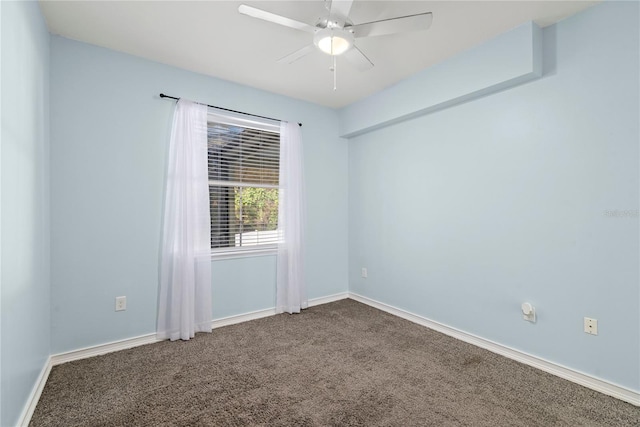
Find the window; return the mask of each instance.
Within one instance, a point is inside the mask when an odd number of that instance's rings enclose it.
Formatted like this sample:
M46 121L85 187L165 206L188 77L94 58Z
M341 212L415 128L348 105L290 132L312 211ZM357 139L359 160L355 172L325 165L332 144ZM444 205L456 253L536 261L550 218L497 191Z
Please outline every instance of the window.
M208 125L208 159L212 254L237 254L249 251L276 249L277 241L279 161L280 145L279 122L260 122L230 115L209 114Z

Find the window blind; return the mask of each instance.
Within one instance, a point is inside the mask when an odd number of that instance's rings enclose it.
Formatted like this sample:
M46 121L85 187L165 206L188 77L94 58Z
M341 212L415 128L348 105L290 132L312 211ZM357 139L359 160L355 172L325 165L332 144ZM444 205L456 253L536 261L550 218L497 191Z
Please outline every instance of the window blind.
M279 123L261 122L228 115L209 114L208 123L208 159L211 226L211 243L212 251L219 252L237 251L275 246L277 241L278 196L279 162L280 146Z

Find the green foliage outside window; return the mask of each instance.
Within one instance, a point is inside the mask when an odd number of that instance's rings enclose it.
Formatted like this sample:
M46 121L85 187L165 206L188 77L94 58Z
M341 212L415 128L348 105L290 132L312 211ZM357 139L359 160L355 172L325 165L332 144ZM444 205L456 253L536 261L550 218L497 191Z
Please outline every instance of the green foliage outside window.
M239 222L243 224L245 230L253 230L264 231L277 229L278 209L278 189L272 188L244 187L235 187L235 215Z

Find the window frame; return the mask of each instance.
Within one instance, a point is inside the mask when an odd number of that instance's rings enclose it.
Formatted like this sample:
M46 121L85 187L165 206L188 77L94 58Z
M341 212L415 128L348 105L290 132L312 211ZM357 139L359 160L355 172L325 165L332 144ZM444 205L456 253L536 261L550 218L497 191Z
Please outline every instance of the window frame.
M207 118L207 129L211 123L246 128L250 128L280 134L280 122L275 120L248 118L250 117L234 113L221 113L209 110ZM271 243L234 247L210 248L212 260L218 260L227 259L276 255L278 250L278 242ZM208 180L209 188L213 185L229 187L270 188L281 189L280 185L268 184L249 183L232 181L228 181Z

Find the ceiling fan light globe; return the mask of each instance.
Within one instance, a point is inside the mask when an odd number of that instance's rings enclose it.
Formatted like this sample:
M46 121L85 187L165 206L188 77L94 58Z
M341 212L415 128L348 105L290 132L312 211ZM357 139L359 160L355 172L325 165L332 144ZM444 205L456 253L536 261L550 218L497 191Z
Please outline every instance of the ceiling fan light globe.
M350 43L346 40L338 36L331 37L326 37L318 42L318 47L324 52L331 55L339 55L345 52L350 47Z
M352 47L354 38L352 34L348 31L340 29L331 29L327 28L316 33L314 40L314 44L323 52L330 55L335 56L343 54Z

